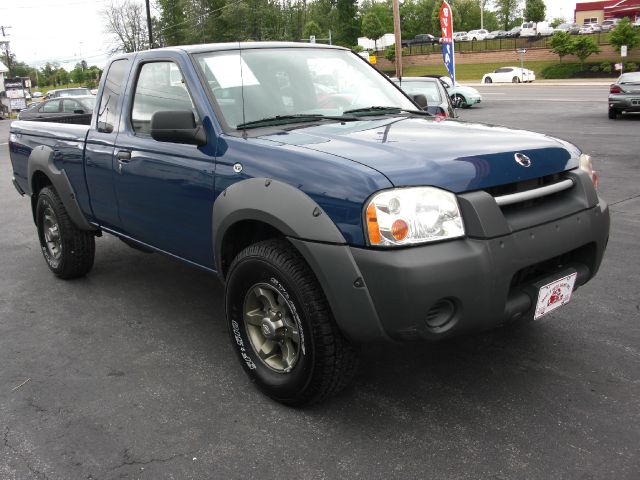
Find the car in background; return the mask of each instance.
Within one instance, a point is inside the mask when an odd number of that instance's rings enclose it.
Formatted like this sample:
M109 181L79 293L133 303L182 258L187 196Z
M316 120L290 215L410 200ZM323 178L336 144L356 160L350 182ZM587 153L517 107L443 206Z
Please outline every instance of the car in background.
M455 86L449 76L426 75L422 78L437 78L442 82L445 87L453 105L456 108L468 108L476 104L481 103L482 99L480 92L474 88L456 83Z
M640 17L636 18L635 22L632 23L633 27L638 28L640 28Z
M436 116L446 118L456 118L455 110L445 87L441 80L431 77L403 77L402 79L392 78L391 80L409 96L420 94L425 96L427 103L427 107L422 109Z
M78 87L74 88L54 89L48 91L44 99L49 99L70 96L85 96L92 95L91 90L86 87Z
M94 108L96 97L92 95L87 96L67 97L56 98L45 101L41 103L35 104L31 107L21 111L18 115L18 120L30 120L69 116L79 114L88 114L92 113Z
M536 77L534 72L525 68L517 67L501 67L492 72L485 74L482 79L482 83L488 84L495 83L529 83L535 81Z
M516 38L520 37L521 29L521 27L520 26L516 26L507 32L506 37L509 38Z
M610 119L616 119L621 114L629 112L640 112L640 72L623 73L615 83L611 85L608 100L608 115Z
M496 31L492 31L484 38L487 39L495 39L506 38L508 32L504 30L494 30Z
M413 39L407 40L402 40L401 44L403 48L404 47L418 46L425 45L435 45L439 43L440 39L430 34L417 34Z
M462 42L467 41L469 40L468 33L466 32L456 32L453 34L453 38L454 42Z
M614 19L612 19L604 20L601 25L602 29L602 31L607 32L614 29L620 21L619 17Z
M468 39L472 41L485 40L489 33L490 32L485 29L479 29L475 30L469 31L467 35Z
M554 33L554 29L550 26L548 22L524 22L521 27L520 34L521 37L534 37L549 36Z
M595 33L595 30L594 30L592 25L588 24L584 24L586 25L581 26L579 32L578 32L580 35L591 34Z
M600 24L596 23L591 23L590 25L596 33L602 31L602 27Z
M564 31L573 35L577 35L578 34L580 30L580 26L576 23L563 23L554 28L554 32Z

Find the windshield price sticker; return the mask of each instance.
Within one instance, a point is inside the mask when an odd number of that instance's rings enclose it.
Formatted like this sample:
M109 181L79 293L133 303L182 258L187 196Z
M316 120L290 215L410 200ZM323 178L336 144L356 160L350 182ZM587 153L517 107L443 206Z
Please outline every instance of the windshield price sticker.
M575 284L577 273L573 273L560 279L543 286L540 288L534 317L534 321L548 314L569 303Z

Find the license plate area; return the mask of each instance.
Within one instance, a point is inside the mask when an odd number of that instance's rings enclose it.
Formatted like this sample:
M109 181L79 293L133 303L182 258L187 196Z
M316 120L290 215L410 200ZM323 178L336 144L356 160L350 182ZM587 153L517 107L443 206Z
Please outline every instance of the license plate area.
M640 99L632 99L631 102L632 105L635 106L640 106Z
M577 271L563 277L541 286L538 291L538 296L534 316L535 321L565 305L570 302L577 276Z

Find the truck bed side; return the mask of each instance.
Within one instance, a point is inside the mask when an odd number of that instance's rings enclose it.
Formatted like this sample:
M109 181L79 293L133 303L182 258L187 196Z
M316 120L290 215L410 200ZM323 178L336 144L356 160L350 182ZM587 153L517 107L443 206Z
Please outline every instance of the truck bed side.
M83 163L85 143L89 129L89 125L81 125L46 122L24 121L16 121L11 124L9 146L14 178L20 189L26 193L31 193L33 187L29 183L29 158L34 150L39 146L54 151L53 164L59 170L64 171L72 187L79 205L84 215L91 218L91 211L89 201L89 196L84 177L84 168Z

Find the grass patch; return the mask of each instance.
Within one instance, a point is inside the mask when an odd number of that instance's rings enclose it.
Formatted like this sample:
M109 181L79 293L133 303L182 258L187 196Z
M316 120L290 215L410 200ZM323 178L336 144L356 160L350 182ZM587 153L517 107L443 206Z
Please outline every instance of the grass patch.
M515 66L519 68L520 64L517 60L513 61L506 61L494 63L470 64L460 64L456 66L456 74L457 80L464 81L475 81L479 82L484 74L491 72L498 68L506 66ZM543 71L555 71L555 69L570 71L575 76L571 77L551 76L546 78L575 78L576 68L572 65L581 65L567 62L561 64L557 61L525 61L523 67L534 71L538 79L544 78ZM448 75L446 68L442 65L427 65L425 66L409 66L403 67L403 76L408 77L427 75ZM615 63L620 59L613 59L609 60L598 60L598 64L605 62ZM394 70L384 71L391 76L396 75ZM633 59L628 60L639 64L640 60ZM610 76L614 78L617 74L614 71ZM591 64L585 69L588 70Z

